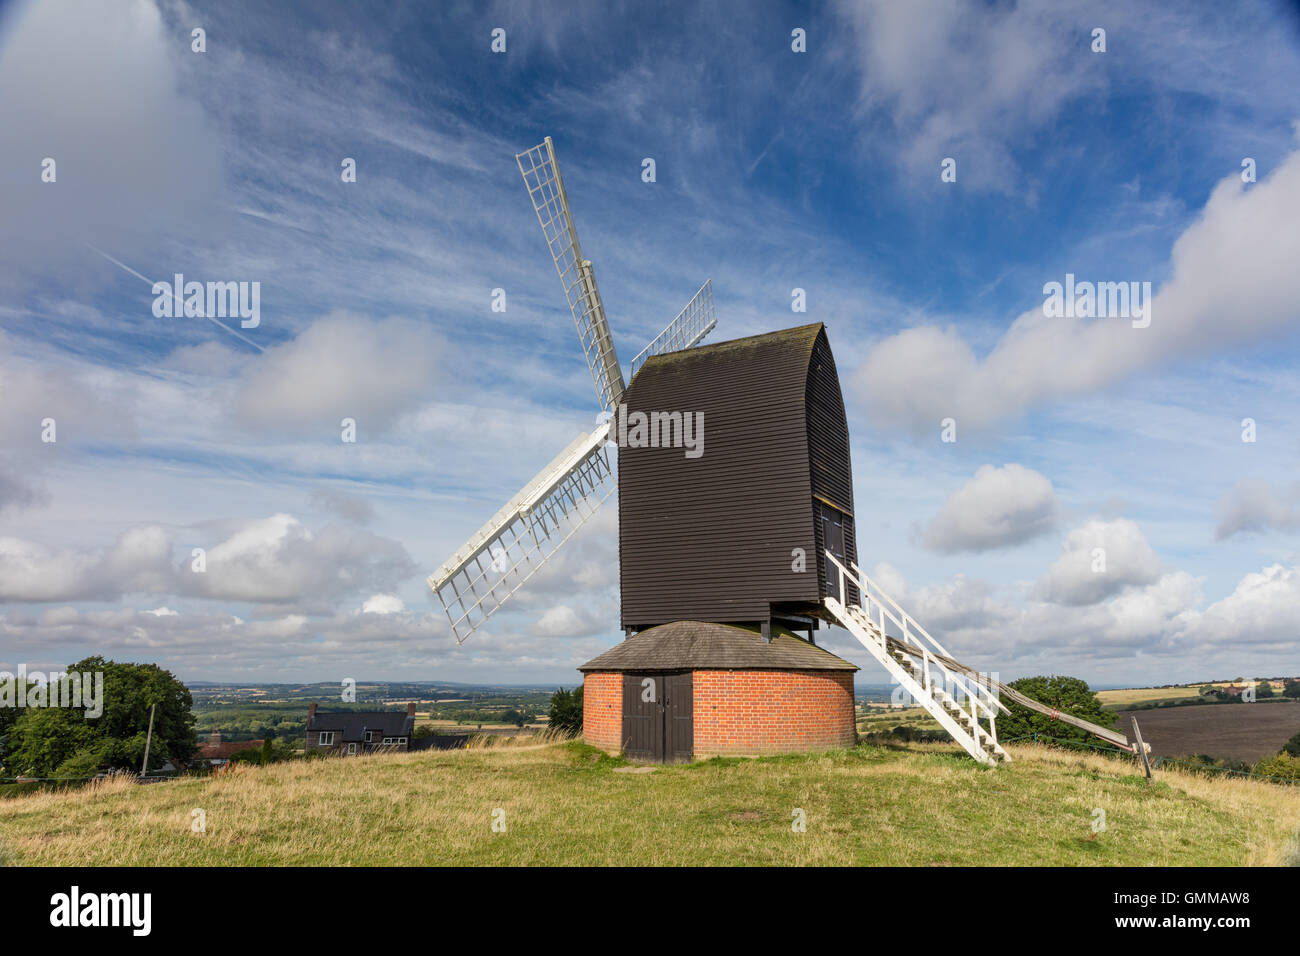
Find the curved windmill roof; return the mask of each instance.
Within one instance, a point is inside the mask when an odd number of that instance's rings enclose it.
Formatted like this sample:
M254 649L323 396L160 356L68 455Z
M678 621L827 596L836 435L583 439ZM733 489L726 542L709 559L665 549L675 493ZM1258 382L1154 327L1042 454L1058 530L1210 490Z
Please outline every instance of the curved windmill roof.
M707 367L716 367L720 358L729 366L771 370L775 376L792 375L802 384L801 374L805 376L814 345L825 327L821 322L652 356L645 361L634 381L656 379L665 374L671 375L679 371L692 375Z
M797 636L787 629L774 627L772 641L766 642L756 630L731 625L691 621L678 621L645 629L578 668L582 672L605 671L706 670L775 670L858 671L857 666Z

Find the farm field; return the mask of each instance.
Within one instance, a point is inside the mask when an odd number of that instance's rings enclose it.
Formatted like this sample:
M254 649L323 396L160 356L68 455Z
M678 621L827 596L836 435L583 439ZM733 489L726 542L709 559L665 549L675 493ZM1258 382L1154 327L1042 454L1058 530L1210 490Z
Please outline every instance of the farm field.
M1188 700L1198 698L1200 685L1184 687L1140 688L1109 690L1100 690L1095 693L1105 707L1120 710L1139 704L1145 704L1160 701Z
M940 732L942 728L921 706L904 708L874 707L865 708L857 717L857 729L860 734L886 734L901 725L914 730L919 730Z
M1177 707L1132 712L1138 719L1144 739L1151 747L1154 754L1162 756L1176 756L1200 753L1219 758L1251 762L1277 753L1286 742L1300 730L1300 703L1284 702L1269 702ZM1129 712L1121 712L1117 726L1122 730L1128 727Z
M532 744L241 767L214 777L140 787L123 779L76 791L19 796L0 802L0 862L24 865L437 865L441 864L672 865L1277 865L1300 861L1300 789L1247 780L1214 778L1161 769L1152 787L1125 761L1031 744L1011 745L1014 763L987 769L943 746L875 747L787 757L712 760L629 773L630 765L579 743ZM1098 806L1106 810L1106 830L1095 834L1090 827ZM204 813L205 833L191 832L196 808ZM806 832L792 831L797 810L806 814ZM494 833L494 814L506 829Z

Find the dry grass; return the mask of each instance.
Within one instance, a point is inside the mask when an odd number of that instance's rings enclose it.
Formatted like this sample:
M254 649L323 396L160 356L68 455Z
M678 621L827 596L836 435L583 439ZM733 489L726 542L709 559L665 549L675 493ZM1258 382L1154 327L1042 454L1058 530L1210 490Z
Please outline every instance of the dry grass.
M852 751L751 760L714 760L634 774L614 772L626 763L581 745L533 740L493 741L465 750L238 767L219 776L142 787L120 780L69 792L36 794L0 801L0 858L9 863L65 865L200 865L675 864L952 865L978 864L1275 865L1300 856L1300 791L1251 781L1204 778L1162 770L1151 788L1125 764L1104 757L1025 745L1012 747L1015 763L990 771L940 745L899 749L862 746ZM191 833L192 809L206 812L206 833ZM1106 832L1090 830L1095 807L1106 811ZM806 833L790 829L796 807L807 813ZM504 810L506 833L491 829L495 810Z

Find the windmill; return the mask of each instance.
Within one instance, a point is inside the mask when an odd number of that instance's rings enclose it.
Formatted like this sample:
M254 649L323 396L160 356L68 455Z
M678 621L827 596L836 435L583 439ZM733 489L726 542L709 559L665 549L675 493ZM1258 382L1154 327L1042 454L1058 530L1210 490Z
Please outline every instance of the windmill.
M710 280L632 362L625 382L590 261L582 253L550 137L515 157L563 286L603 413L618 416L575 438L427 580L446 612L458 644L480 627L570 538L615 491L609 445L618 448L620 617L627 639L578 669L584 673L584 737L591 743L644 759L675 760L710 754L756 753L852 746L856 736L852 664L816 645L814 633L823 623L843 627L975 760L992 765L1011 758L997 740L996 716L1007 711L1000 695L1138 753L1123 735L1046 707L959 662L858 565L848 426L840 385L825 328L819 323L703 346L715 323ZM657 437L686 438L687 422L696 423L697 456Z
M459 548L427 581L443 605L458 644L486 622L579 529L614 491L607 425L602 424L591 432L579 435ZM515 156L560 279L593 380L602 413L615 413L626 387L591 262L584 258L551 137ZM700 343L716 325L710 280L706 282L676 317L632 362L633 375L650 356L690 348Z

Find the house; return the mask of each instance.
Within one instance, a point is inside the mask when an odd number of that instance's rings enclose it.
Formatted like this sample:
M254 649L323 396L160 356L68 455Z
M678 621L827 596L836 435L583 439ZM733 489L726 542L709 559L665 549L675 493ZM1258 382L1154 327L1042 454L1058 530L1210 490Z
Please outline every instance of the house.
M207 742L199 746L194 758L195 763L200 766L218 767L227 764L235 754L245 750L260 749L265 741L261 739L256 740L223 742L220 730L212 730Z
M415 703L408 704L405 714L395 711L366 712L352 711L318 711L314 701L309 707L305 744L305 752L309 755L314 752L329 752L339 755L351 755L382 751L408 751L414 736Z

